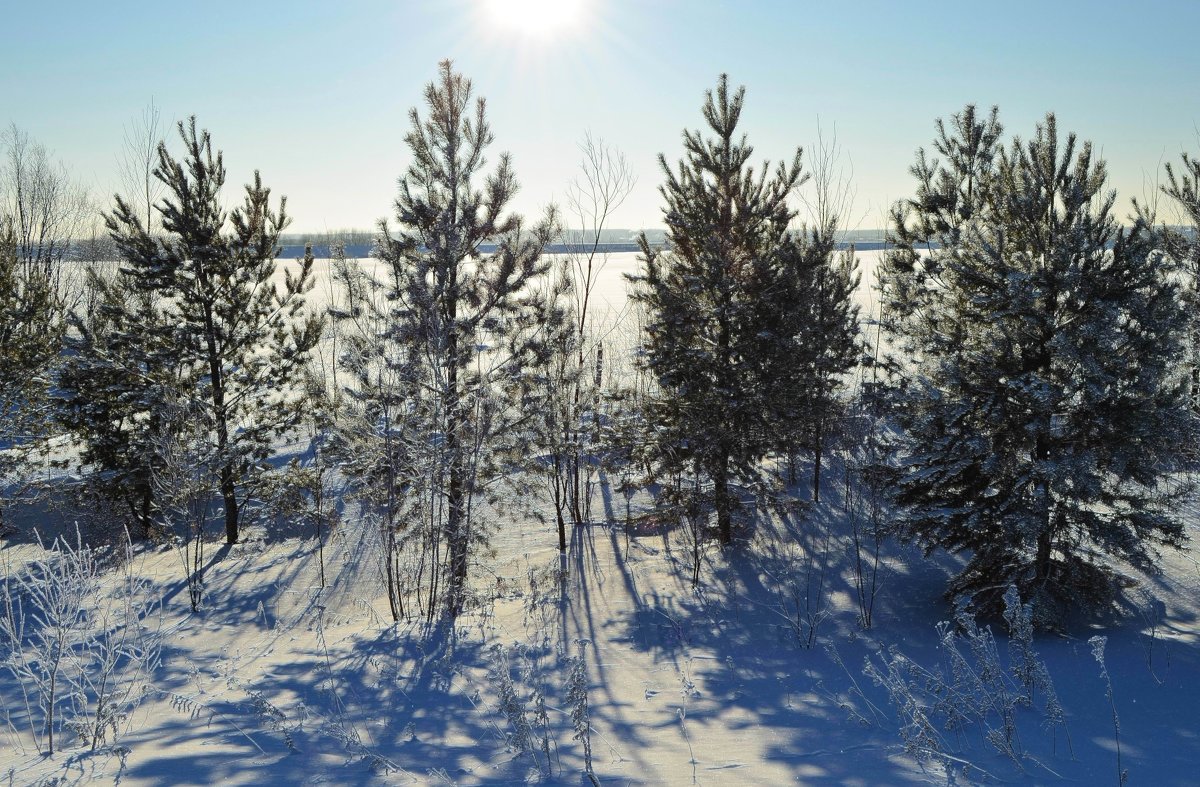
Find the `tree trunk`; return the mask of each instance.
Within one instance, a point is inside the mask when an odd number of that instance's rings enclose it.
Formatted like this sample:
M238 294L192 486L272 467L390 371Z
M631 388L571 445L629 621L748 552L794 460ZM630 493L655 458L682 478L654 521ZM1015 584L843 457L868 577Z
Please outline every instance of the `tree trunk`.
M712 478L714 485L714 502L717 516L719 544L728 545L732 540L731 513L731 504L728 486L728 452L722 452L717 459L712 471Z
M553 484L554 502L557 520L559 548L560 552L565 554L567 547L565 519L563 515L563 510L565 503L563 499L565 483L563 483L560 457L556 452L554 458L554 479Z
M568 497L571 514L575 527L581 525L584 517L582 503L581 466L579 445L580 431L573 430L571 434L569 472L570 487Z
M1053 540L1051 531L1048 529L1038 534L1035 568L1035 580L1037 585L1043 585L1049 578L1051 567L1051 561Z
M461 392L458 386L459 349L455 323L457 307L456 293L448 296L446 325L449 333L447 340L447 379L445 392L446 432L446 447L449 460L447 503L446 539L449 550L449 565L448 610L451 617L457 617L463 609L467 570L469 539L465 514L466 483L467 479L463 443L463 416L461 410Z
M233 464L228 454L229 443L228 416L226 409L222 358L217 345L217 330L210 306L205 308L204 319L205 339L209 366L214 425L217 433L217 455L221 463L220 474L220 488L224 504L227 544L237 544L239 539L239 514L236 496L236 477ZM202 279L202 284L208 284Z
M1043 478L1039 483L1042 500L1042 516L1041 527L1037 535L1035 565L1035 581L1038 586L1043 585L1050 577L1053 538L1052 517L1052 505L1049 480ZM1036 455L1034 466L1044 472L1044 467L1049 454L1049 441L1047 436L1050 431L1049 419L1047 418L1041 435L1037 438L1035 448Z
M236 496L236 485L233 469L230 464L226 464L221 467L220 478L221 493L223 497L227 544L236 544L239 540L239 511Z
M465 471L462 465L462 458L453 456L449 475L448 498L447 537L450 555L450 584L448 590L448 607L451 617L456 617L462 612L467 574L468 545L469 541L464 514Z
M814 504L820 503L820 487L823 451L823 432L821 420L818 418L815 426L814 435L814 464L813 487L813 500Z
M140 516L142 532L142 536L145 540L150 538L152 530L153 489L150 480L147 479L142 490L141 511Z

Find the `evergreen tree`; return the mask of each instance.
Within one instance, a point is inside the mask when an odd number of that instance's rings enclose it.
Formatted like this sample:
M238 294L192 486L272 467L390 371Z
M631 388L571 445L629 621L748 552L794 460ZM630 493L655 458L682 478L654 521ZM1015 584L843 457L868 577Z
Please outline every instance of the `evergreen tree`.
M754 149L735 134L743 106L744 87L729 95L726 75L720 77L716 92L708 91L702 113L714 137L706 140L699 131L684 131L685 158L676 172L659 156L666 180L660 190L666 202L664 213L670 250L654 250L642 234L643 272L633 296L648 308L645 362L658 382L657 395L648 403L646 419L654 431L653 448L658 464L669 472L695 471L711 480L721 544L732 540L730 481L756 474L756 463L778 442L787 411L796 411L795 389L785 383L796 375L797 304L792 300L803 284L799 270L808 258L806 249L787 233L794 214L787 205L788 194L801 182L800 149L789 165L780 164L769 178L767 164L759 174L748 163Z
M536 284L550 266L541 253L557 230L552 213L529 231L518 216L504 213L517 188L508 154L502 154L494 171L484 177L484 153L493 140L482 99L471 102L472 83L443 60L436 80L425 88L428 117L410 110L411 127L405 138L413 159L401 181L394 211L402 232L395 236L383 221L376 251L388 272L384 298L374 303L386 311L379 334L362 339L354 373L360 407L358 446L365 436L378 450L359 450L359 461L374 456L375 474L386 479L389 523L387 538L410 523L427 523L422 541L422 567L428 557L435 566L428 580L429 615L440 598L452 617L463 609L471 549L486 539L478 498L516 465L543 408L534 370L546 365L553 333L566 324L554 293L545 298ZM499 244L492 254L479 250L485 241Z
M1185 535L1171 509L1164 476L1176 467L1181 436L1191 433L1177 364L1185 316L1172 266L1153 250L1152 237L1142 220L1123 230L1111 215L1116 194L1105 190L1106 168L1073 134L1060 140L1054 116L1049 114L1030 140L1002 148L996 110L984 119L969 105L950 125L938 123L937 160L920 151L912 170L918 181L916 196L893 209L892 249L882 264L885 326L894 345L893 370L899 378L897 417L905 431L894 492L901 509L901 531L927 548L970 553L967 565L950 585L949 594L998 612L1006 586L1015 584L1046 626L1061 620L1069 610L1109 603L1118 587L1115 560L1153 571L1157 545L1180 546Z
M9 217L0 215L0 450L0 485L7 486L20 466L22 453L44 435L50 420L50 372L59 353L64 329L60 303L56 297L52 271L45 266L27 264L20 254L16 227ZM0 504L0 532L4 531L3 508Z
M1191 319L1187 349L1191 374L1190 403L1194 410L1200 411L1200 160L1184 153L1177 169L1169 163L1165 165L1167 182L1162 188L1163 193L1173 201L1187 223L1182 227L1161 227L1159 237L1160 245L1181 267L1187 278L1185 296ZM1142 218L1152 225L1154 216L1146 213Z
M239 539L240 499L263 469L273 438L293 427L299 418L304 365L321 332L323 319L303 313L304 293L311 289L313 257L307 253L296 276L286 270L281 288L275 279L278 236L288 221L282 200L276 212L269 207L270 191L257 175L245 188L244 204L227 215L219 202L226 174L220 152L214 156L208 132L197 132L194 118L178 127L187 152L179 162L160 144L156 174L167 194L159 205L163 235L151 238L138 213L121 197L106 223L124 261L118 278L105 294L103 316L95 331L85 332L70 402L87 448L84 455L102 468L128 474L135 496L141 495L143 522L151 510L147 480L154 459L138 452L148 449L168 412L187 413L207 434L223 504L227 542ZM133 296L119 291L125 287L137 288Z
M179 425L185 392L198 382L182 364L177 366L172 339L173 326L167 319L155 290L144 287L137 273L139 266L121 268L107 276L95 270L89 272L89 286L95 294L96 306L87 313L72 315L73 329L59 382L58 422L80 437L80 465L97 470L92 481L106 497L124 504L133 524L132 531L146 537L153 535L159 510L155 498L155 479L163 470L164 450ZM158 252L152 241L138 247L125 244L118 250L126 260L140 259L144 264Z
M774 388L769 394L771 401L782 403L775 447L790 456L798 445L812 449L814 458L812 501L820 501L820 481L825 442L841 408L840 392L846 372L857 362L861 348L858 323L859 310L852 298L860 280L853 248L837 252L835 244L837 221L835 216L822 226L794 235L785 247L782 259L785 279L762 298L760 311L763 326L772 326L764 336L764 341L774 341L776 335L789 338L791 347L784 348L789 360L779 366L766 382Z

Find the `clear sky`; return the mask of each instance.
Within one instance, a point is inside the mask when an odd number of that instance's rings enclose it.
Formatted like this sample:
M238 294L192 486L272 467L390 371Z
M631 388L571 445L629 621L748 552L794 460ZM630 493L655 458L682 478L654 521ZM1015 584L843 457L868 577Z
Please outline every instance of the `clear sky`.
M368 227L390 212L397 178L409 159L403 141L409 108L417 103L439 60L449 56L488 101L498 151L511 151L522 188L515 208L528 214L563 196L579 162L578 144L588 132L625 151L640 181L612 225L634 228L660 225L658 152L679 158L681 130L699 126L703 94L723 71L748 90L743 122L758 157L775 160L815 141L818 119L827 134L832 128L853 163L859 227L879 227L887 204L913 190L907 171L917 147L930 144L934 120L967 104L998 105L1007 131L1028 136L1045 111L1056 111L1060 128L1094 141L1108 161L1121 206L1182 149L1199 153L1200 2L1195 0L979 2L806 2L802 0L509 0L473 0L380 0L333 2L258 0L155 3L31 1L6 4L0 62L0 121L14 123L49 148L101 197L115 190L123 130L153 98L169 121L195 114L224 153L232 184L241 185L257 167L275 193L287 194L296 232Z

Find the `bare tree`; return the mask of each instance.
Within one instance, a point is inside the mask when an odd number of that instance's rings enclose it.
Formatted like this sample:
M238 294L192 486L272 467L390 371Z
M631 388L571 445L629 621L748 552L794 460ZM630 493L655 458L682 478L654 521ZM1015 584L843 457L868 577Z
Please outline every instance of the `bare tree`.
M810 178L805 188L798 190L798 197L806 212L806 223L818 228L833 226L838 229L849 229L856 205L857 190L854 184L854 163L839 142L835 124L828 138L818 117L816 145L810 148L809 165Z
M125 200L135 215L144 215L145 221L143 227L150 236L156 235L161 229L161 222L157 217L155 204L164 191L164 185L154 174L159 162L158 149L164 140L161 112L152 98L139 117L124 127L124 147L118 162L121 181Z
M73 241L90 236L97 216L87 191L73 180L64 164L54 161L45 147L32 139L14 124L0 134L0 146L4 151L4 161L0 176L0 214L9 216L14 225L18 257L27 277L37 270L51 281L56 298L64 308L72 308L82 292L82 277L70 275L61 264L71 251Z
M597 281L610 260L603 236L615 211L622 205L637 182L624 153L588 133L579 147L582 154L579 172L568 187L565 216L577 228L564 230L565 252L556 271L571 295L572 331L553 349L560 357L553 362L550 377L553 386L550 448L550 481L556 510L560 551L566 551L566 513L576 526L590 519L590 487L595 464L590 458L599 437L599 401L604 372L604 341L608 331L593 320L594 297Z
M575 319L579 336L584 337L587 332L590 305L596 282L609 260L608 252L602 248L603 235L613 214L629 196L637 181L625 155L620 151L588 133L580 146L582 157L579 167L580 172L568 188L566 214L568 222L578 224L578 229L569 229L564 232L567 250L566 256L575 284ZM587 347L580 346L580 365Z

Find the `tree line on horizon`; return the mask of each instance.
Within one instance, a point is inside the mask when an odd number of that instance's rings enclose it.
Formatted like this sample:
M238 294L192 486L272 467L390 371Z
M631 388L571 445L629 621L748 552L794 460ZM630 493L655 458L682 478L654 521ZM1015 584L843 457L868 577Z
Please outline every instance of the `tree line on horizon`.
M288 267L275 259L290 217L257 172L233 210L223 207L224 159L194 117L179 124L176 145L163 142L153 105L127 140L126 188L102 218L119 262L93 265L77 280L58 267L90 210L63 170L15 127L8 132L0 224L0 472L10 492L53 438L69 438L93 499L106 501L135 538L171 539L183 550L193 608L202 604L206 524L219 518L229 545L271 510L312 522L319 544L337 518L333 480L374 526L385 591L394 620L460 614L470 603L470 573L507 507L546 519L565 553L570 529L590 523L592 490L602 469L629 499L640 490L693 525L694 583L699 583L702 543L737 544L747 489L776 501L796 492L798 460L811 460L810 505L821 505L821 470L832 449L853 457L854 483L879 491L888 502L874 532L967 557L947 595L995 614L1013 585L1044 627L1114 604L1124 584L1122 565L1154 572L1160 548L1184 546L1180 473L1193 458L1200 379L1200 162L1188 156L1166 168L1162 193L1190 223L1184 230L1158 221L1155 197L1121 225L1102 159L1048 114L1028 138L1006 137L998 112L969 106L936 125L932 147L915 155L912 195L893 206L877 282L881 311L863 318L852 297L860 282L854 250L837 248L848 202L829 145L774 165L753 163L753 148L738 129L746 94L721 76L702 104L703 129L684 131L681 160L659 156L666 248L641 237L640 271L629 279L634 341L623 347L594 312L595 283L605 261L599 238L635 180L621 153L591 136L565 206L530 220L509 211L518 183L508 154L488 158L494 135L471 83L445 60L404 136L410 155L392 211L374 235L378 274L334 252L331 276L337 291L328 310L312 309L313 254ZM280 439L307 439L304 460L276 466ZM794 196L807 181L814 194L806 224L799 225ZM553 259L544 252L569 227L569 253Z

